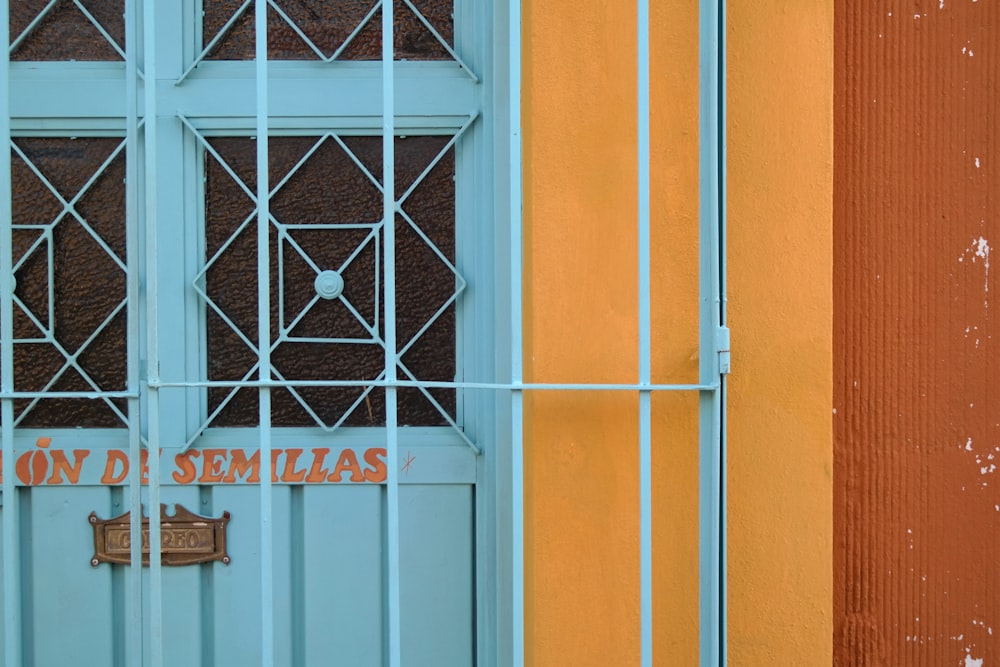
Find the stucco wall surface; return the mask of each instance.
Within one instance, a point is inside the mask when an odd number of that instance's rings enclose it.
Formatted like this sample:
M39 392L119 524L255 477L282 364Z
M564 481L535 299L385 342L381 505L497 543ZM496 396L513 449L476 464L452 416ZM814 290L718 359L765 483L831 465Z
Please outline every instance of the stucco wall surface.
M833 0L746 0L729 3L729 143L729 309L733 340L734 369L729 385L729 484L730 665L829 665L831 661L832 531L831 370L832 294L832 128Z
M835 453L836 467L835 560L836 666L887 665L991 667L1000 662L1000 589L998 585L1000 506L1000 403L995 380L998 368L996 274L990 263L1000 225L1000 3L988 0L923 0L918 2L837 0L835 242Z
M730 324L734 333L734 373L730 380L730 633L729 654L732 665L831 664L831 402L832 0L729 3ZM628 4L603 0L530 0L524 3L524 72L526 376L535 381L636 381L638 373L636 187L636 13ZM530 394L526 400L526 634L528 661L533 666L639 664L639 584L638 401L634 395L603 393ZM697 1L653 2L653 381L693 381L697 377L698 66ZM654 622L656 665L694 664L698 661L697 397L659 394L654 398Z

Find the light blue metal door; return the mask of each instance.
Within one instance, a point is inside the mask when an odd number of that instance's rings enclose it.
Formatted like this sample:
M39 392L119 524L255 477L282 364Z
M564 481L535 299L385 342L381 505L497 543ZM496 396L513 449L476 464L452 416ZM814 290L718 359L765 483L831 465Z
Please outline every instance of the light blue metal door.
M642 664L652 664L651 392L688 390L701 396L701 643L703 664L725 664L723 380L729 364L724 300L724 99L720 73L723 28L719 0L701 1L700 373L697 385L653 385L650 364L649 2L638 2L640 376L636 385L524 384L521 371L520 2L471 0L224 0L0 1L0 36L11 45L0 60L0 139L11 146L10 160L0 160L0 437L3 461L3 653L5 665L465 665L524 664L524 602L521 428L523 392L559 389L639 393Z
M6 665L490 665L497 659L497 413L495 341L498 267L494 218L493 3L456 0L266 1L56 0L3 4L0 20L11 46L0 79L11 91L0 111L0 136L12 149L1 169L0 359L3 453L4 656Z

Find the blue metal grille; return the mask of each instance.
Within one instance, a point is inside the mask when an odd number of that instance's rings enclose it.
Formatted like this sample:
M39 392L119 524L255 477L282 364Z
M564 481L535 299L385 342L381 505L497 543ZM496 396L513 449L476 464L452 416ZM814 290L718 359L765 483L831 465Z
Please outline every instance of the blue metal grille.
M508 186L500 208L509 217L508 243L488 260L506 262L494 274L510 280L494 287L509 297L509 328L500 335L505 377L470 371L450 381L421 379L401 358L448 308L460 308L470 286L464 264L445 255L407 211L407 201L444 153L496 123L478 104L487 69L475 68L459 40L446 39L410 0L374 3L335 50L324 50L277 0L244 0L204 44L193 38L184 43L184 66L159 76L158 48L165 48L154 18L161 9L153 0L125 0L125 40L120 40L78 0L70 4L124 62L124 75L96 68L89 83L122 93L124 109L92 111L79 122L85 131L125 138L90 183L123 151L126 157L126 257L120 258L14 142L14 152L64 206L60 218L81 225L127 278L126 295L98 328L125 312L128 332L127 387L109 390L90 378L88 391L56 392L54 381L37 391L19 392L14 375L15 307L29 314L47 344L59 345L44 320L15 295L10 187L0 187L0 432L4 462L13 467L17 423L43 398L93 398L106 404L127 429L128 460L139 463L144 449L197 447L226 401L208 415L187 407L213 389L258 392L259 518L260 655L265 666L276 661L275 492L272 481L276 431L272 427L272 394L279 388L290 390L323 435L341 430L344 420L324 421L297 390L306 387L361 387L361 401L375 388L385 391L385 427L373 430L385 444L385 661L393 667L408 664L403 648L400 475L413 462L399 417L399 391L414 388L435 406L468 456L488 457L494 467L499 454L475 438L466 423L491 420L481 415L452 416L431 393L437 388L462 392L469 405L488 405L498 396L511 399L497 432L509 435L509 479L493 482L511 492L502 499L510 513L510 589L497 592L481 581L477 593L507 619L501 630L478 628L478 656L506 655L514 665L524 663L523 474L523 395L527 390L631 391L639 395L641 640L642 665L653 665L652 594L651 393L665 391L697 392L700 397L701 664L725 664L723 372L727 372L723 248L724 154L721 74L722 20L719 1L701 1L701 92L700 373L696 384L653 384L651 371L650 254L649 12L646 0L638 3L639 287L639 373L636 383L527 383L523 381L520 56L521 20L519 0L505 3L508 36L507 87L492 90L509 119L497 153L509 169L495 180ZM270 320L272 232L310 263L308 253L295 244L295 225L271 215L271 200L283 183L268 183L269 137L309 132L314 118L344 103L321 92L299 103L288 100L285 75L307 72L328 84L330 70L295 70L268 58L269 12L303 41L319 67L337 67L350 44L380 16L381 58L378 76L360 83L345 80L343 97L368 101L363 116L341 117L342 129L319 132L315 148L335 141L382 195L382 220L359 226L369 243L381 239L382 295L372 322L337 291L336 277L313 262L319 300L327 278L331 295L350 309L368 334L364 344L382 347L384 368L378 377L359 380L304 380L281 375L270 358L277 345L294 339L295 316L280 309L276 328ZM257 231L257 330L255 340L245 334L213 297L206 281L217 256L207 257L188 282L200 305L174 304L169 314L207 308L225 321L258 360L240 380L213 380L205 373L164 375L179 343L161 338L168 286L159 283L166 256L163 210L161 132L182 138L190 154L210 153L254 204L238 231ZM396 224L397 215L454 277L455 290L408 340L397 341ZM149 512L149 574L144 584L142 567L127 570L124 623L126 664L164 665L164 589L159 512ZM23 665L20 539L17 478L9 473L4 478L4 664ZM428 79L393 51L397 9L412 13L446 54L458 76ZM396 187L395 138L413 131L451 136L437 157L409 188ZM7 3L0 3L0 39L11 45L0 63L0 141L12 142L10 60L58 4L49 2L11 42ZM249 19L253 6L255 61L221 84L223 67L210 56L241 20ZM228 134L257 137L256 188L244 182L213 147L212 137ZM159 456L148 456L148 491L144 491L141 465L129 467L126 507L160 506L163 472ZM383 171L380 178L350 151L343 138L357 133L381 133ZM131 562L141 561L141 512L131 512ZM60 349L65 365L88 379L71 350ZM11 183L10 162L0 160L0 184ZM18 417L14 399L30 401ZM312 342L358 342L320 336ZM43 233L35 250L52 243ZM218 84L215 99L205 93Z

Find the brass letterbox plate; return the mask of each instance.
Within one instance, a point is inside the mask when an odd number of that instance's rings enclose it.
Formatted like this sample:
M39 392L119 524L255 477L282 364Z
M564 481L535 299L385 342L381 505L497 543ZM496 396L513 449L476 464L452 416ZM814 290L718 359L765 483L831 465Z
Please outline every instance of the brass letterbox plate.
M231 514L227 511L220 518L201 517L176 504L175 514L167 515L166 505L162 504L160 509L161 525L161 563L166 566L177 566L220 561L224 564L229 564L230 558L226 550L226 529ZM130 512L108 519L101 519L92 511L88 517L94 531L94 554L90 564L96 568L102 562L124 564L131 564L131 545ZM149 517L142 517L142 565L149 565Z

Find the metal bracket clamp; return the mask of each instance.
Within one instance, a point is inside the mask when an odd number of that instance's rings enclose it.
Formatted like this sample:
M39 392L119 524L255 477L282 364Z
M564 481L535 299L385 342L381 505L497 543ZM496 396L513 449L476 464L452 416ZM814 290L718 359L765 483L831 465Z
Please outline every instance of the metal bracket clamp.
M716 348L718 356L719 368L720 375L725 375L730 374L731 370L730 335L729 327L719 326L716 332Z

